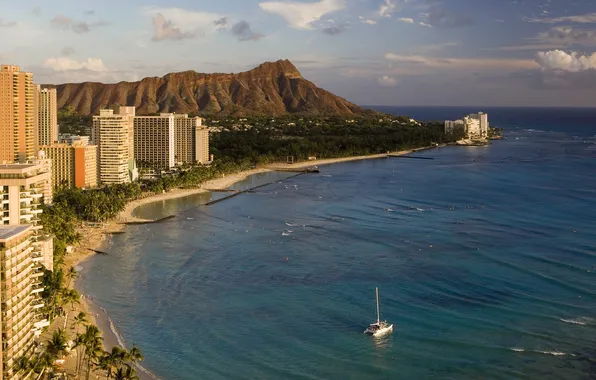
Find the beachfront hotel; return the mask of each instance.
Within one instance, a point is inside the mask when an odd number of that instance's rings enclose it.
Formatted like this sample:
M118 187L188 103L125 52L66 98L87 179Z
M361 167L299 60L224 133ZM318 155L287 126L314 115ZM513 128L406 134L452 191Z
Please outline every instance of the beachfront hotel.
M28 72L22 72L18 66L10 65L0 65L0 162L25 162L35 157L37 150L36 126L37 122L37 108L36 101L37 89L33 81L33 74Z
M453 121L447 120L445 122L445 134L452 134L458 127L463 129L465 134L465 138L470 139L486 139L488 135L489 124L488 119L488 114L481 112L466 116L462 119Z
M209 129L202 125L202 118L198 117L189 118L187 114L175 114L175 160L178 165L187 164L205 164L209 162Z
M88 144L86 140L78 140L71 135L71 139L64 140L71 143L56 144L39 147L44 152L46 157L52 160L52 183L55 188L70 188L74 187L81 188L92 188L97 186L98 177L97 168L97 146Z
M175 118L173 113L162 113L158 116L138 116L134 117L134 147L135 159L139 167L149 168L157 170L169 170L175 166L175 146L174 142L175 136Z
M99 178L99 182L106 185L130 183L135 180L138 175L137 173L134 154L134 129L135 107L119 107L117 114L112 109L106 109L100 110L100 116L93 116L92 143L97 146L98 152L97 159Z
M39 160L28 163L24 163L0 164L0 225L8 225L31 224L37 225L39 215L42 211L41 206L43 202L47 204L51 203L53 193L51 179L51 161L43 159L43 155Z
M37 96L37 144L40 146L54 144L58 139L57 107L57 93L55 88L49 89L45 88L43 89L38 85L36 86Z
M20 224L11 226L0 226L0 263L2 270L2 276L0 280L0 290L2 305L0 321L2 336L0 362L2 370L2 379L18 379L25 378L16 365L18 359L22 357L29 357L33 353L35 337L40 335L43 328L49 326L49 322L42 317L41 310L45 304L41 298L43 270L42 265L44 258L39 245L35 243L38 237L32 224Z

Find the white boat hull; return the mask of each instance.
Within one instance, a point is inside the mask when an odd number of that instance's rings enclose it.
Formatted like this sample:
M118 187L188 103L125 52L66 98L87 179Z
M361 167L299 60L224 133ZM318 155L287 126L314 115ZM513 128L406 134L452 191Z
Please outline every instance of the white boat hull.
M393 325L389 325L388 327L382 328L378 330L372 334L374 337L378 337L383 336L387 334L392 333L393 329Z

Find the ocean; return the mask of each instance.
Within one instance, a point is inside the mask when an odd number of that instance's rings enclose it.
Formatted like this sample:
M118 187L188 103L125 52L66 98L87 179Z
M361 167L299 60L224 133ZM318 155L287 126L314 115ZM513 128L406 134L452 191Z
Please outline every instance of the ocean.
M124 342L139 345L146 356L143 366L160 378L172 379L594 379L596 367L596 109L544 109L486 108L491 123L505 129L506 139L485 147L448 147L415 153L433 160L393 158L344 163L321 167L321 173L287 178L276 172L249 179L250 184L274 183L211 206L198 205L210 196L175 200L137 208L138 217L160 217L178 211L176 218L154 225L130 226L124 234L111 237L106 256L96 256L85 264L81 289L107 311ZM439 108L379 108L384 112L407 114L415 118L440 120L460 117L477 109ZM375 318L375 286L380 288L381 318L394 324L394 333L378 340L362 333Z

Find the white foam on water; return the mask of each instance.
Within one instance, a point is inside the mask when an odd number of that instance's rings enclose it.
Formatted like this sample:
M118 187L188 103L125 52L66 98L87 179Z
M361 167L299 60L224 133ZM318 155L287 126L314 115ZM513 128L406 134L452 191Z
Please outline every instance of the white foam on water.
M590 318L580 317L579 318L569 319L565 319L561 318L560 321L571 324L582 325L586 325L590 320Z
M522 348L517 348L513 347L515 348L510 348L510 350L517 352L523 352L526 350Z
M567 354L563 352L553 351L536 351L539 353L551 355L556 356L563 356L567 355Z

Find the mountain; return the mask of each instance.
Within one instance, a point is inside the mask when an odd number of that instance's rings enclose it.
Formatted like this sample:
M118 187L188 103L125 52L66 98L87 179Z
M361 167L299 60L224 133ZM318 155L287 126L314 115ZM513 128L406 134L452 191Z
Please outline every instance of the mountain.
M189 71L168 74L162 77L149 77L136 82L122 82L114 84L106 84L95 82L57 84L58 109L71 106L79 113L85 115L97 115L100 109L121 105L136 106L138 114L149 114L161 112L168 112L210 115L229 115L238 116L263 114L269 115L295 114L356 116L371 112L353 104L317 86L304 78L293 64L287 60L280 60L276 62L267 62L249 71L233 74L206 74Z

